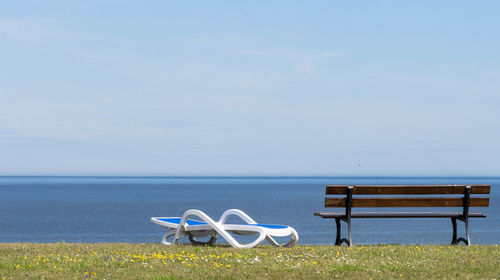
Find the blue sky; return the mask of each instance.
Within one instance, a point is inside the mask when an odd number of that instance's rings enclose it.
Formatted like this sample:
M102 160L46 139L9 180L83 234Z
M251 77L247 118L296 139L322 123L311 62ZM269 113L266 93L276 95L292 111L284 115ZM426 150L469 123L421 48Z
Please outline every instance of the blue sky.
M62 1L7 1L0 10L0 174L246 175L500 175L500 1L215 1Z

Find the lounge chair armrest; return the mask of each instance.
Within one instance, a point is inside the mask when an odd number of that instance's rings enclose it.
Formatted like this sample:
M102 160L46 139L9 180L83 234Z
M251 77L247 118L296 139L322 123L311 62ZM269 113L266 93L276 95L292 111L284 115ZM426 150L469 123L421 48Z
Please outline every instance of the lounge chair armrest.
M221 224L224 224L229 217L229 216L234 215L240 218L245 222L249 224L256 224L257 222L244 212L238 209L229 209L224 212L219 220L220 225Z
M189 209L184 213L176 230L174 239L174 243L177 243L178 239L184 235L184 228L186 224L186 222L189 216L195 216L199 218L203 221L210 225L210 227L214 228L216 226L216 222L202 211L194 209Z

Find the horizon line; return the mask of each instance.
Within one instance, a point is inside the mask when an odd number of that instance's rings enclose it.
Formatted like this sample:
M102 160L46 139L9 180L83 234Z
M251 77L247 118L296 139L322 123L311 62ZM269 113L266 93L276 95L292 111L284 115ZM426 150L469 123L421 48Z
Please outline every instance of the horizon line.
M473 174L461 175L449 175L445 174L441 175L419 174L390 175L386 174L376 175L372 174L358 175L350 174L309 174L303 175L293 174L265 174L234 174L230 175L218 174L140 174L132 174L130 175L113 173L105 174L59 174L55 173L51 174L44 173L38 174L0 174L0 178L15 177L58 177L62 178L66 177L70 178L75 177L102 178L118 177L119 178L500 178L500 175Z

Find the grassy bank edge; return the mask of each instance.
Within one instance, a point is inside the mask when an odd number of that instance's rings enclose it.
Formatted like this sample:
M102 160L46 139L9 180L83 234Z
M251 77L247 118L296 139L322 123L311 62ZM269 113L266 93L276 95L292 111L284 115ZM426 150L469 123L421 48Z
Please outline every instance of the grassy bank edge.
M326 279L339 278L362 279L410 279L435 278L471 279L500 279L500 245L451 246L447 245L360 245L352 247L342 247L327 245L302 245L292 248L277 248L265 246L247 250L236 249L226 246L205 247L188 245L168 246L157 244L111 243L47 243L2 243L0 247L0 280L15 279L212 279L216 278L229 279Z

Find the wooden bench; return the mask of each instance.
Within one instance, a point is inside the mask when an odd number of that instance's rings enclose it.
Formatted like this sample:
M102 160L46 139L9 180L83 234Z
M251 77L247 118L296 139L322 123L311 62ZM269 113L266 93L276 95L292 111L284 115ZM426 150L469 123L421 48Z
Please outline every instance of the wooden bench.
M487 214L469 212L469 207L489 207L489 200L488 196L476 197L470 195L481 194L486 195L490 193L490 185L351 185L326 185L325 208L346 208L341 212L317 212L313 214L325 218L335 218L337 232L335 245L340 245L345 242L349 246L353 245L351 237L351 218L451 218L453 233L451 244L457 244L461 241L467 245L471 244L470 239L468 218L485 218ZM458 212L352 212L353 207L456 207L463 208ZM466 237L457 238L457 220L464 222ZM341 238L341 221L347 222L348 238ZM335 195L330 197L327 195Z

